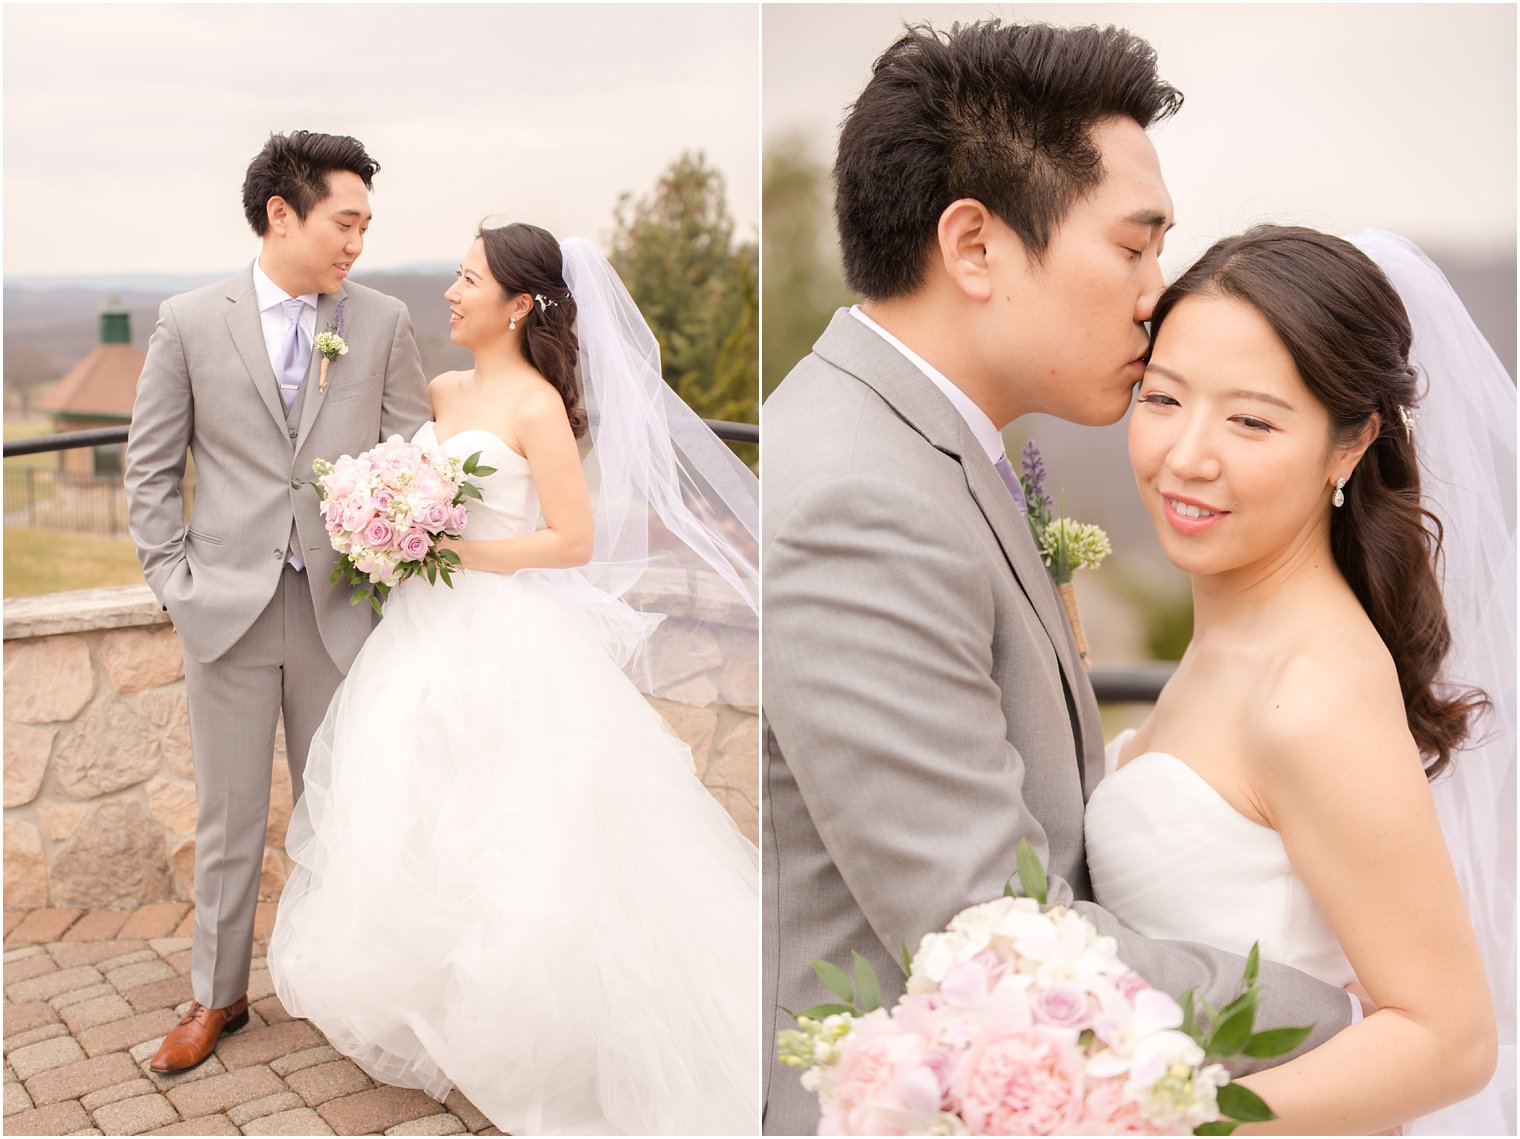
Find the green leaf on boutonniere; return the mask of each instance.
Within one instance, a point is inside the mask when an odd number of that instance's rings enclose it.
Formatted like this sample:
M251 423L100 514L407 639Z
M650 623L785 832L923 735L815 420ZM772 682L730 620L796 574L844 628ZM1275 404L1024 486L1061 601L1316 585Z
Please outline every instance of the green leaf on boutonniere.
M1047 904L1048 880L1043 865L1027 839L1021 837L1017 849L1017 871L1019 880L1024 893L1035 900L1043 907Z
M878 977L867 959L857 951L852 950L854 980L859 1006L862 1012L869 1012L881 1007L881 991Z
M815 960L811 963L814 971L826 988L847 1002L853 1001L854 995L850 982L842 970L828 961Z
M1255 1058L1270 1058L1285 1054L1297 1048L1308 1036L1312 1030L1312 1026L1300 1026L1265 1030L1252 1036L1247 1042L1243 1050L1245 1055Z
M1238 1083L1232 1082L1218 1089L1218 1104L1221 1112L1240 1122L1264 1122L1277 1118L1262 1099L1249 1089Z

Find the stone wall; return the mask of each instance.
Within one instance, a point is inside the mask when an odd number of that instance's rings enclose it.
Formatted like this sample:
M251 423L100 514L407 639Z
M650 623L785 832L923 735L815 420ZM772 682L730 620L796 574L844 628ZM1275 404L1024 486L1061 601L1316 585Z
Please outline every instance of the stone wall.
M155 901L192 901L196 803L182 658L178 637L146 586L139 585L5 601L4 617L4 908L132 906ZM653 700L671 728L692 747L698 776L753 842L758 834L758 721L755 709ZM281 731L277 737L261 896L277 897L289 868L282 844L292 808ZM694 676L692 693L714 690Z

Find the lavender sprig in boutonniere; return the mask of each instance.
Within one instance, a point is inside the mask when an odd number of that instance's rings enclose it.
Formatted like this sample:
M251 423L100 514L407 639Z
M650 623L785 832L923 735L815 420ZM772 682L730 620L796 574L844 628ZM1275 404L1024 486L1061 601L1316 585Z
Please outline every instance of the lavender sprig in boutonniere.
M1032 439L1022 451L1020 480L1027 501L1028 521L1037 548L1059 592L1084 666L1091 667L1086 640L1081 621L1072 579L1075 569L1096 568L1112 551L1108 537L1099 526L1081 523L1056 513L1054 505L1044 488L1046 472L1042 456Z
M313 348L323 356L319 373L319 391L325 394L329 366L332 360L347 353L349 349L342 337L344 302L339 300L335 314L336 323L329 323L324 331L318 334L313 343Z

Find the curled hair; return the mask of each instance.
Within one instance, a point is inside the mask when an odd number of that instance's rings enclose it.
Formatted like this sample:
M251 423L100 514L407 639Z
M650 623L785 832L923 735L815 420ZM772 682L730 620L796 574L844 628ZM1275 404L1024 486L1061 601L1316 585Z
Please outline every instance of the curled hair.
M982 203L1016 233L1032 257L1039 260L1072 204L1102 182L1104 169L1090 129L1103 118L1126 117L1145 127L1176 112L1183 95L1157 76L1155 51L1143 40L1117 27L1060 28L1038 23L1006 25L995 19L938 31L926 24L912 26L875 61L873 74L843 123L834 170L835 210L847 283L860 295L877 300L910 294L921 285L941 213L955 200L968 197Z
M1431 779L1449 765L1453 751L1468 737L1475 715L1489 703L1481 690L1443 691L1437 680L1452 639L1437 573L1442 543L1442 522L1422 506L1416 447L1403 426L1399 408L1412 408L1417 399L1417 376L1408 359L1413 333L1400 297L1378 265L1346 240L1301 227L1262 225L1218 242L1160 297L1152 317L1153 335L1179 301L1194 295L1229 297L1248 304L1265 318L1289 352L1306 387L1330 415L1333 444L1346 448L1362 435L1375 412L1381 419L1378 433L1344 487L1345 506L1332 511L1330 537L1333 556L1391 654L1397 670L1409 725Z
M490 272L509 298L524 293L535 299L524 321L521 342L524 358L561 394L574 436L578 439L586 434L588 423L576 370L578 339L575 331L576 303L564 281L562 253L557 238L542 228L521 222L488 228L484 222L476 233L482 241Z
M298 130L282 135L274 132L247 169L242 190L245 217L256 235L263 237L268 231L267 203L271 197L281 196L304 223L314 206L331 194L328 175L335 170L347 170L359 176L367 189L372 189L372 178L381 168L356 138Z

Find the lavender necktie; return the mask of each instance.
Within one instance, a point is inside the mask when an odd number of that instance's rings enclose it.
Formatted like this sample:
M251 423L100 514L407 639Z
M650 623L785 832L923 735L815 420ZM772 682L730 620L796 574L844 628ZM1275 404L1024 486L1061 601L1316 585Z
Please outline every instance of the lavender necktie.
M1013 499L1022 517L1027 518L1028 513L1027 504L1020 482L1009 461L1006 454L997 459L994 466Z
M279 386L282 400L287 413L291 409L309 368L312 348L301 323L305 302L298 298L291 298L281 302L289 321L286 336L281 348Z

